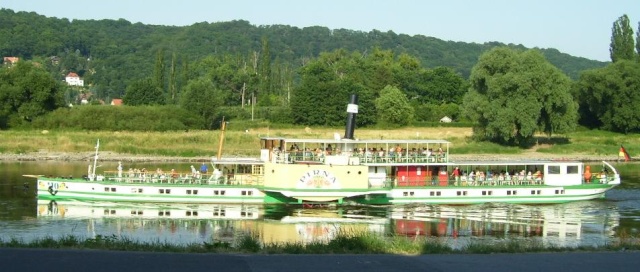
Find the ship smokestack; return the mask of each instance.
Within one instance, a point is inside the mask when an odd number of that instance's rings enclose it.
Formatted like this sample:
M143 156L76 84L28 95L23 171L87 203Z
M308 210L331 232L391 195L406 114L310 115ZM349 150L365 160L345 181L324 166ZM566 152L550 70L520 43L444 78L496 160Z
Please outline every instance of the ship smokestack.
M347 113L348 113L345 131L345 135L344 138L349 139L354 139L354 133L356 122L356 116L358 112L358 97L356 94L352 94L350 98L350 101L347 107Z

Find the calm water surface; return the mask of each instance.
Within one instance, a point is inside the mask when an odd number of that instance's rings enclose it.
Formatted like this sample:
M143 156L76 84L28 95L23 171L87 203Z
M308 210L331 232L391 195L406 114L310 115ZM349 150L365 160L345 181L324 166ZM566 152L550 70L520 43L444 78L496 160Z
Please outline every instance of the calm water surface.
M423 205L367 207L342 207L318 209L304 209L297 206L155 204L64 202L38 201L35 196L35 179L22 177L23 174L68 175L82 176L87 170L87 163L51 162L0 162L0 239L6 240L15 238L27 241L44 237L59 237L68 235L89 238L99 235L125 238L139 241L183 244L222 241L234 242L240 236L247 233L258 234L263 242L305 242L331 239L341 231L370 232L381 236L400 235L411 237L430 237L441 240L454 248L462 246L472 241L484 241L489 242L506 239L536 240L549 245L566 246L601 245L629 235L640 235L640 163L615 163L622 177L622 185L607 193L605 199L553 205L524 205L490 204L461 206ZM124 166L137 168L190 169L190 164L137 163ZM98 170L114 170L117 163L105 162ZM592 168L598 169L599 164L593 164Z

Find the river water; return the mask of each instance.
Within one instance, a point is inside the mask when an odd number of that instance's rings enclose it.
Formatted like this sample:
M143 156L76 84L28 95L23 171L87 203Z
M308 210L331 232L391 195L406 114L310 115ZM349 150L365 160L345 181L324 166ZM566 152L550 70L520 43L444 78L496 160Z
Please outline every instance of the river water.
M290 242L303 243L316 240L328 240L343 232L351 233L368 232L383 236L399 235L411 237L433 237L456 249L470 242L489 242L507 239L531 240L549 245L568 247L602 245L616 241L620 237L638 236L640 231L640 163L614 163L621 175L623 184L608 192L605 199L550 205L525 205L491 204L458 206L426 205L362 207L304 208L297 206L160 204L59 202L38 201L35 196L35 179L21 176L24 174L68 175L82 176L87 170L87 163L69 162L41 161L35 162L0 162L0 240L18 239L26 242L45 237L61 237L71 235L83 238L93 238L97 236L122 238L144 242L164 242L174 244L184 244L220 241L233 242L243 234L257 235L263 242ZM134 163L124 167L155 169L190 169L189 163ZM105 161L97 170L115 170L116 163ZM599 164L593 164L591 169L599 169Z

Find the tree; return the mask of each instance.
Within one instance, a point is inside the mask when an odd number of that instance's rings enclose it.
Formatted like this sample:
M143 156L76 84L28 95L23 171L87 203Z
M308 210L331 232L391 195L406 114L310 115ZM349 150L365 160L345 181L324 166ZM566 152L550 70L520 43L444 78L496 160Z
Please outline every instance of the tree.
M0 69L0 128L5 128L9 126L16 125L26 122L30 122L35 118L64 105L64 103L62 87L48 72L30 62L25 61L21 61L10 68Z
M165 73L164 75L165 69L164 58L164 54L163 50L158 50L156 57L156 61L154 69L154 82L153 82L164 94Z
M613 24L612 30L612 34L610 46L610 54L612 62L616 62L620 60L634 60L637 56L634 50L634 46L633 29L631 28L628 16L625 14L617 19Z
M600 126L606 130L628 133L633 132L640 132L640 111L636 108L640 103L640 63L623 59L604 68L590 70L583 73L577 85L577 91L580 102L580 107L583 112L581 122L592 127ZM592 119L597 120L594 123Z
M636 53L638 58L637 59L639 63L640 61L640 20L638 23L638 27L636 33Z
M271 100L272 93L271 82L272 84L271 65L271 57L268 39L264 36L262 39L262 48L260 56L258 72L259 80L259 87L258 96L261 97L259 104L262 105L270 106L274 104Z
M206 128L212 130L215 126L215 121L216 113L219 107L223 106L226 99L226 92L223 91L214 87L214 85L210 80L203 77L190 81L181 93L180 106L200 116L205 120Z
M520 52L504 47L492 49L481 56L478 62L472 70L470 81L471 86L463 101L463 111L468 118L476 123L474 127L474 136L478 138L506 144L527 144L533 137L536 132L542 132L549 136L555 133L565 133L574 130L577 122L577 103L574 102L570 92L571 80L558 69L546 61L540 52L533 50Z
M127 87L126 92L123 98L123 102L127 105L131 106L146 105L163 105L165 100L164 95L161 89L157 87L154 80L150 78L145 79L137 80Z
M304 67L300 69L301 83L293 92L290 105L294 123L309 125L328 125L333 126L344 125L346 105L351 94L358 94L360 110L356 121L358 126L366 126L374 123L376 114L374 103L376 95L369 86L372 82L366 76L365 70L369 68L362 59L361 55L356 53L349 55L345 50L338 50L331 53L323 53L318 59L311 61Z
M377 110L379 123L382 124L394 126L402 126L407 125L414 119L414 109L410 104L405 94L398 88L390 86L387 86L380 91L380 96L375 101L376 108Z
M176 80L176 55L174 52L172 55L172 60L170 69L169 82L169 98L170 104L176 104L177 97Z

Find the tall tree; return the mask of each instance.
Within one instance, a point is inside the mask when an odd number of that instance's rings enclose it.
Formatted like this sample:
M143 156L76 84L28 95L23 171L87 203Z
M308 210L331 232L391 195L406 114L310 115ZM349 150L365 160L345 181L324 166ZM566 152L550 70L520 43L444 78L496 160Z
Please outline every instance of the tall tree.
M504 47L499 47L491 50L482 55L472 71L470 82L471 86L463 101L463 109L468 118L476 123L474 127L474 136L480 138L500 143L526 145L531 140L537 131L549 135L556 133L565 133L574 130L577 122L577 104L573 100L570 89L572 83L570 79L558 69L546 61L542 54L536 50L528 50L524 52L520 52Z
M404 126L409 124L414 119L414 108L410 105L406 96L402 91L395 87L387 86L380 91L380 96L375 101L376 108L378 113L378 123L390 126Z
M214 84L208 79L203 77L190 81L181 94L180 104L182 108L187 109L201 117L205 120L207 130L208 129L212 129L216 127L215 120L215 115L219 107L221 107L226 99L227 93L219 89L215 88Z
M170 97L169 98L170 104L176 104L177 100L176 93L177 95L177 91L176 82L177 82L176 77L176 55L174 52L172 55L172 60L170 69L169 88Z
M634 45L633 29L631 28L628 16L625 14L617 19L613 24L612 31L611 41L610 46L610 54L612 62L616 62L620 60L634 60L637 56L634 50L635 46Z
M12 125L19 125L25 122L29 122L35 118L62 106L64 102L63 95L63 90L59 82L52 77L48 72L30 62L25 61L21 61L10 68L0 69L0 128L5 128Z
M272 84L271 75L271 58L269 42L267 38L263 36L262 41L262 47L260 55L259 68L259 94L262 98L259 100L261 105L273 105L272 96L272 89L271 82Z
M636 49L637 59L639 63L640 61L640 20L638 23L638 27L636 33Z
M587 71L583 73L578 83L578 94L577 96L580 100L580 107L583 112L581 122L592 127L600 126L604 129L614 131L627 133L632 132L640 132L640 111L636 108L640 103L640 63L635 61L621 60L606 67Z
M164 94L165 73L164 75L164 72L165 68L164 59L164 53L162 49L159 49L156 56L156 61L154 71L154 83L158 89L159 88Z
M133 106L144 105L161 105L165 102L164 95L161 89L157 87L156 82L150 78L146 78L134 82L127 87L126 92L123 98L123 102L127 105Z

